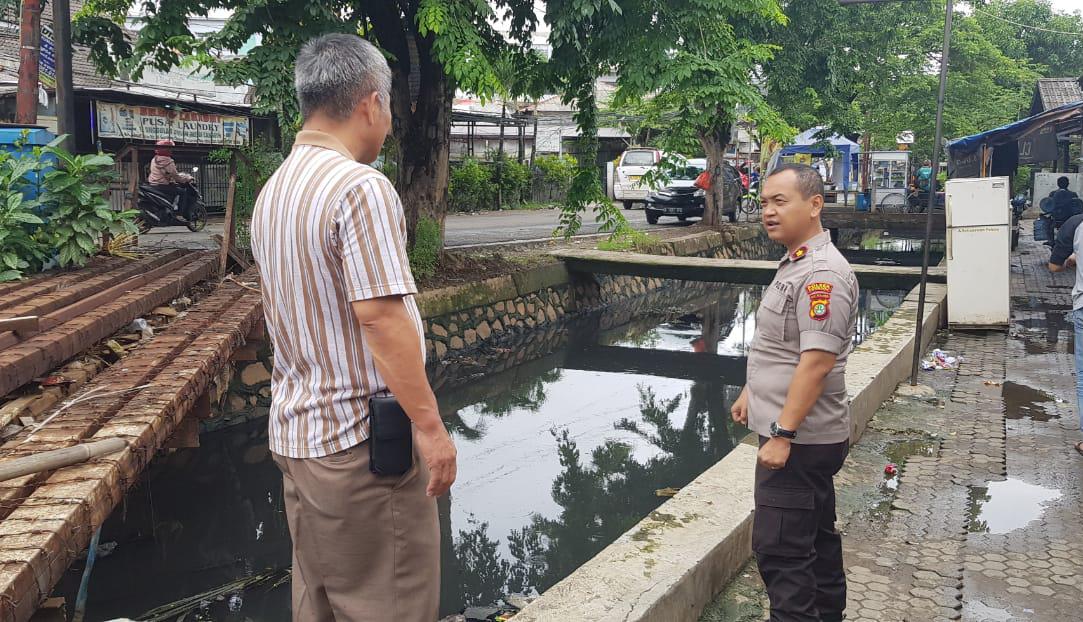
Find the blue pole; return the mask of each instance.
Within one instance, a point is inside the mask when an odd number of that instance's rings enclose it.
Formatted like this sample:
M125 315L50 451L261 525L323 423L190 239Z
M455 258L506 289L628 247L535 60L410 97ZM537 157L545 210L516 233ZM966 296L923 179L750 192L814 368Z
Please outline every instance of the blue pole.
M94 533L88 549L87 562L82 576L73 614L72 622L83 622L85 616L88 594L88 590L91 573L96 559L96 553L99 543L101 528L99 527Z

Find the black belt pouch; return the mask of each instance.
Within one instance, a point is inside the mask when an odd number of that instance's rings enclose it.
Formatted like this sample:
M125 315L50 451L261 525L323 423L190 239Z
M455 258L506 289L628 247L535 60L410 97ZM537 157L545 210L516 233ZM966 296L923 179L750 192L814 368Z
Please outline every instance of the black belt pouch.
M370 433L369 444L371 472L384 476L402 476L413 466L413 442L411 421L395 397L372 397L369 402L370 412Z

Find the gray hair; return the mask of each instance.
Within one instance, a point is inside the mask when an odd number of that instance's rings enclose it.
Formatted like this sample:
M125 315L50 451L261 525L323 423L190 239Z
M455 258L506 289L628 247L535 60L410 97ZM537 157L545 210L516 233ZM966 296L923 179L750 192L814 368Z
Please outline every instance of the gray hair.
M385 58L373 44L354 34L333 33L320 36L305 43L298 54L295 66L295 86L302 116L306 120L318 110L338 119L344 119L350 116L359 102L374 92L378 94L385 106L390 105L391 71Z

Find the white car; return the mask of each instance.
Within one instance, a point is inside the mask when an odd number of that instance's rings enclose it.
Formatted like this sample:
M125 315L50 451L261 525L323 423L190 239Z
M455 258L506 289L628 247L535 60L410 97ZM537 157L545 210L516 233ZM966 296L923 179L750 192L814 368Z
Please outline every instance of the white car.
M623 203L624 209L632 209L635 202L644 202L649 194L649 189L641 183L640 179L662 159L662 152L656 149L648 148L632 148L623 153L615 169L615 175L613 186L613 193L614 199Z

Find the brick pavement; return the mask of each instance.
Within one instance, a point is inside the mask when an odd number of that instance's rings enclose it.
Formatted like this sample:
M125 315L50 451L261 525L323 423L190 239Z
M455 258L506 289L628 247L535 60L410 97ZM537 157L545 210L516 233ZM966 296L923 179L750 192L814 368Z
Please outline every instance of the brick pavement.
M880 409L837 479L840 502L839 528L844 533L849 589L848 620L923 622L945 620L988 622L1024 620L1064 622L1083 618L1083 459L1072 451L1071 443L1080 439L1075 402L1070 274L1051 275L1044 266L1049 251L1025 235L1012 263L1012 326L1010 332L942 332L937 346L965 358L957 371L924 372L921 380L935 391L935 398L897 397ZM703 622L740 622L765 619L766 597L752 562L703 615ZM888 479L881 474L886 461L900 463L900 476Z

